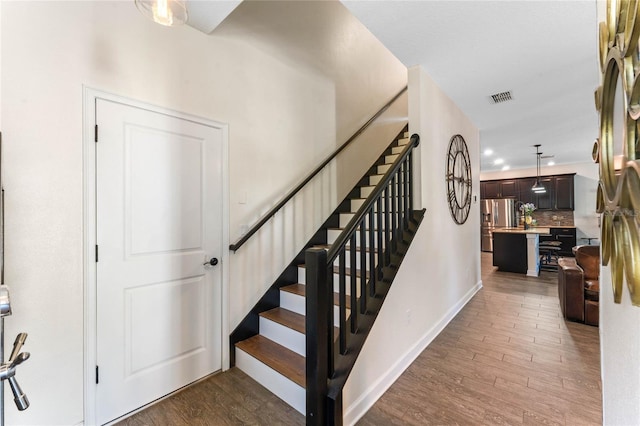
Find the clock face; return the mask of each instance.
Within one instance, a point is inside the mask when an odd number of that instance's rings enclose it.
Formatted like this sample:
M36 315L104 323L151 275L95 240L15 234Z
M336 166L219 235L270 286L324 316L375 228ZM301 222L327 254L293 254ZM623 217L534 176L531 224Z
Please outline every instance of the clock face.
M462 224L466 222L470 211L472 183L470 160L466 143L464 139L461 135L456 135L451 138L448 149L446 164L446 176L448 203L452 217L457 224Z

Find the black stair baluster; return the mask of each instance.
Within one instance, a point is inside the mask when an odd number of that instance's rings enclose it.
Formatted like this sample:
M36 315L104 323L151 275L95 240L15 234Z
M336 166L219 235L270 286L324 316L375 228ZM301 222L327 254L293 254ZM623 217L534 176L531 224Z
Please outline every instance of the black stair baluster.
M404 230L408 229L408 224L410 216L409 208L408 195L408 191L410 180L409 171L408 173L409 168L408 159L403 160L403 171L404 175L403 184L403 194L404 216Z
M385 249L384 253L385 259L385 266L388 266L390 263L390 252L391 252L389 244L390 238L390 221L389 188L389 183L385 186L383 198L384 196L384 245Z
M409 205L408 207L410 216L409 217L411 221L412 217L411 213L412 213L414 209L414 189L412 184L413 174L413 160L412 162L413 151L410 151L407 157L408 167L409 165L409 171L408 173L410 177L411 181L408 188L409 192L408 191L409 197L408 196Z
M372 281L372 285L370 287L370 295L371 297L375 296L376 290L376 281L380 280L382 275L382 270L384 266L384 257L382 254L384 253L383 246L383 237L382 222L383 224L382 215L382 198L378 197L376 201L377 213L377 228L376 232L377 236L378 263L377 271L378 275L375 281Z
M375 236L376 238L374 227L375 223L374 218L375 220L374 203L368 213L369 243L367 248L369 251L369 258L370 260L369 267L371 271L370 276L370 287L374 287L377 279L377 275L376 271L377 265L374 257L376 252L375 247ZM367 308L367 302L368 294L366 290L366 281L361 279L361 313L365 315ZM365 250L365 246L362 244L362 250Z
M397 172L393 177L391 181L391 233L390 232L391 238L392 250L395 252L397 249L396 233L397 229L397 213L396 200Z
M355 333L357 329L358 312L357 305L357 280L356 274L351 274L350 291L350 299L351 333ZM356 267L357 259L357 236L355 232L351 237L350 242L351 251L350 252L350 263L352 270ZM365 232L364 219L360 223L359 230L361 239ZM365 272L361 262L360 271L361 276L360 280L362 281L362 274Z
M338 292L339 306L339 347L340 353L344 355L346 352L346 331L347 327L346 322L346 260L345 249L343 246L339 255L339 288ZM355 272L352 265L350 272L353 276Z
M405 174L405 164L403 160L399 170L398 193L398 199L399 223L399 229L398 234L402 235L405 228L406 211L405 208L404 190L405 186L404 187L406 177Z

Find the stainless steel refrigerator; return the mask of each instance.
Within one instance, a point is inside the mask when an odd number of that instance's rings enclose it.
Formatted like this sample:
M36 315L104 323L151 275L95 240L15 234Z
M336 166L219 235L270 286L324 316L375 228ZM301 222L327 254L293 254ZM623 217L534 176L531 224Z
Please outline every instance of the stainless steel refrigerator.
M493 244L492 233L497 228L505 228L518 226L516 225L515 199L483 199L481 203L481 251L493 252Z

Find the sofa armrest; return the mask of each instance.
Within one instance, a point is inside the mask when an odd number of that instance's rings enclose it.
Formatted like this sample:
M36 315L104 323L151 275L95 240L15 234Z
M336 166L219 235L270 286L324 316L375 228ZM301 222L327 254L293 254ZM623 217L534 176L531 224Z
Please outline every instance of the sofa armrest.
M584 322L585 297L584 296L584 271L577 265L573 259L570 260L562 258L558 262L558 289L561 307L564 317L569 320Z

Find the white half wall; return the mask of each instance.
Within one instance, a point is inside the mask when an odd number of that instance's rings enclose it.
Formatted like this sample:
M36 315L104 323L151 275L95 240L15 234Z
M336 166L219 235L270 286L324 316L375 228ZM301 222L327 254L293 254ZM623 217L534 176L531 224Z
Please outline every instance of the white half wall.
M426 207L426 215L396 277L382 309L348 380L344 390L345 424L352 424L359 419L481 287L480 260L479 205L477 201L479 192L479 130L437 86L420 66L409 69L409 103L410 133L420 134L420 145L416 153L421 167L415 172L419 178L417 186L422 198L416 208ZM448 209L445 176L446 153L450 138L459 133L465 138L471 158L474 199L467 222L462 225L455 224Z

